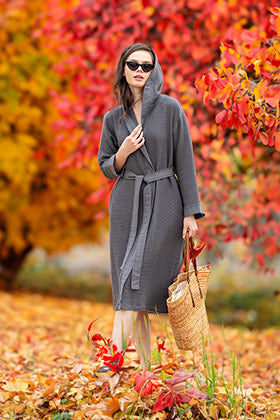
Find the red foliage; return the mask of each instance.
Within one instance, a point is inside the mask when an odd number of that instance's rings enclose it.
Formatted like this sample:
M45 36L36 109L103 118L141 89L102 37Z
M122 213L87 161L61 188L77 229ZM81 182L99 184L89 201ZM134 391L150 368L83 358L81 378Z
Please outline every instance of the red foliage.
M108 367L114 372L118 372L122 370L123 362L124 364L124 359L123 352L121 352L117 351L117 346L113 344L111 350L110 348L108 349L107 347L107 353L102 353L102 357L104 362L104 365Z
M165 78L163 93L170 94L179 100L186 111L194 144L198 183L201 196L207 216L200 221L201 238L218 255L222 254L222 243L238 239L247 246L248 251L244 258L248 261L256 261L261 268L264 262L256 255L263 255L265 264L280 251L280 236L269 248L265 245L273 232L279 231L279 219L280 197L278 193L280 136L279 129L279 43L277 36L279 29L279 18L278 0L241 0L237 2L220 2L216 0L182 1L161 0L137 1L124 0L121 8L118 1L98 0L91 2L81 0L73 4L65 0L48 0L44 12L39 16L33 36L40 39L57 53L59 59L55 67L61 77L71 81L72 95L67 97L52 91L54 104L59 110L61 117L54 128L57 132L56 144L63 150L63 143L71 141L76 145L76 151L69 156L65 156L64 165L88 165L91 161L95 167L103 114L115 105L111 87L118 58L125 46L137 41L150 43L157 53ZM101 191L90 197L89 201L108 200L110 189L104 182L104 196ZM261 245L256 237L247 234L255 225L263 239Z
M102 337L99 333L94 334L90 337L91 328L92 328L93 323L97 320L93 320L90 324L88 328L87 335L87 339L90 345L94 347L95 351L97 349L96 356L102 360L104 365L108 367L114 372L121 372L124 361L124 351L118 351L117 346L113 344L111 339L107 339Z
M221 102L226 109L218 113L216 117L216 123L221 125L222 129L229 128L242 129L251 139L255 140L259 137L264 145L273 146L278 150L278 142L275 146L275 133L280 131L279 116L280 82L279 58L280 46L278 41L280 34L280 8L274 8L264 30L261 26L258 30L238 29L233 30L231 42L225 42L220 46L221 52L221 59L217 66L204 76L196 81L196 85L199 91L204 95L204 99L209 98L214 101Z
M144 397L152 394L153 390L153 389L157 389L159 388L159 384L157 380L151 380L154 378L154 374L150 371L144 370L142 374L140 375L141 374L136 375L134 387L141 397Z
M152 412L161 411L167 407L170 411L174 404L185 403L189 403L193 397L193 399L210 399L210 397L206 394L196 388L191 386L186 388L185 384L188 379L195 376L199 376L198 372L186 372L182 369L180 369L170 378L165 380L164 382L167 386L167 388L160 391L158 398L153 408Z
M159 353L162 349L163 351L167 349L164 347L165 341L166 340L159 341L161 340L157 339L157 345L158 351Z

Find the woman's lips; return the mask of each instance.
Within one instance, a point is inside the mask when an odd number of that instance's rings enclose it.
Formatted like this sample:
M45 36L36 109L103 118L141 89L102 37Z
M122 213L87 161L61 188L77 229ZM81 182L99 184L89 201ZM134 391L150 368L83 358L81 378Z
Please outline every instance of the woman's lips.
M139 76L135 76L134 78L139 80L143 80L144 78L143 77L138 75Z

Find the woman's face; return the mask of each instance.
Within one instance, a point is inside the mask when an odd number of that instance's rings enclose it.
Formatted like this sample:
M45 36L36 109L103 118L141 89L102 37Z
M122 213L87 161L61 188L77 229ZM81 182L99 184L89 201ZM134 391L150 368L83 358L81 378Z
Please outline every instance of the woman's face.
M128 84L133 88L139 89L143 89L147 80L150 76L152 69L149 73L144 72L140 66L134 71L128 68L127 64L125 64L124 69L124 75L126 78ZM130 54L126 60L126 61L132 61L136 62L140 64L148 63L149 64L153 64L153 58L151 53L147 51L143 50L139 50Z

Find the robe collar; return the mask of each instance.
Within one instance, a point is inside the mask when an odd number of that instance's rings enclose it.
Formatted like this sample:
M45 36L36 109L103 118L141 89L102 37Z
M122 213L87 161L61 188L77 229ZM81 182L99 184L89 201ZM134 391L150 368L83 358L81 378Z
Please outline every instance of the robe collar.
M126 124L127 128L130 134L133 131L138 124L135 114L133 110L131 110L127 115L124 120ZM145 144L143 144L143 145L140 149L146 159L153 170L154 170L154 167L148 152ZM143 128L143 124L142 122L142 126Z

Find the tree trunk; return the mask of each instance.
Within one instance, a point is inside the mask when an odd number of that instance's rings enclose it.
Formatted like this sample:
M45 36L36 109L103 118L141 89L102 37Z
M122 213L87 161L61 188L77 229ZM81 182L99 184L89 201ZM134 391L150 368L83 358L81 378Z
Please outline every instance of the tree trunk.
M8 291L14 290L15 280L18 273L25 259L26 255L30 252L33 247L30 245L24 249L21 253L16 253L13 248L9 250L9 256L5 259L0 262L0 289Z

